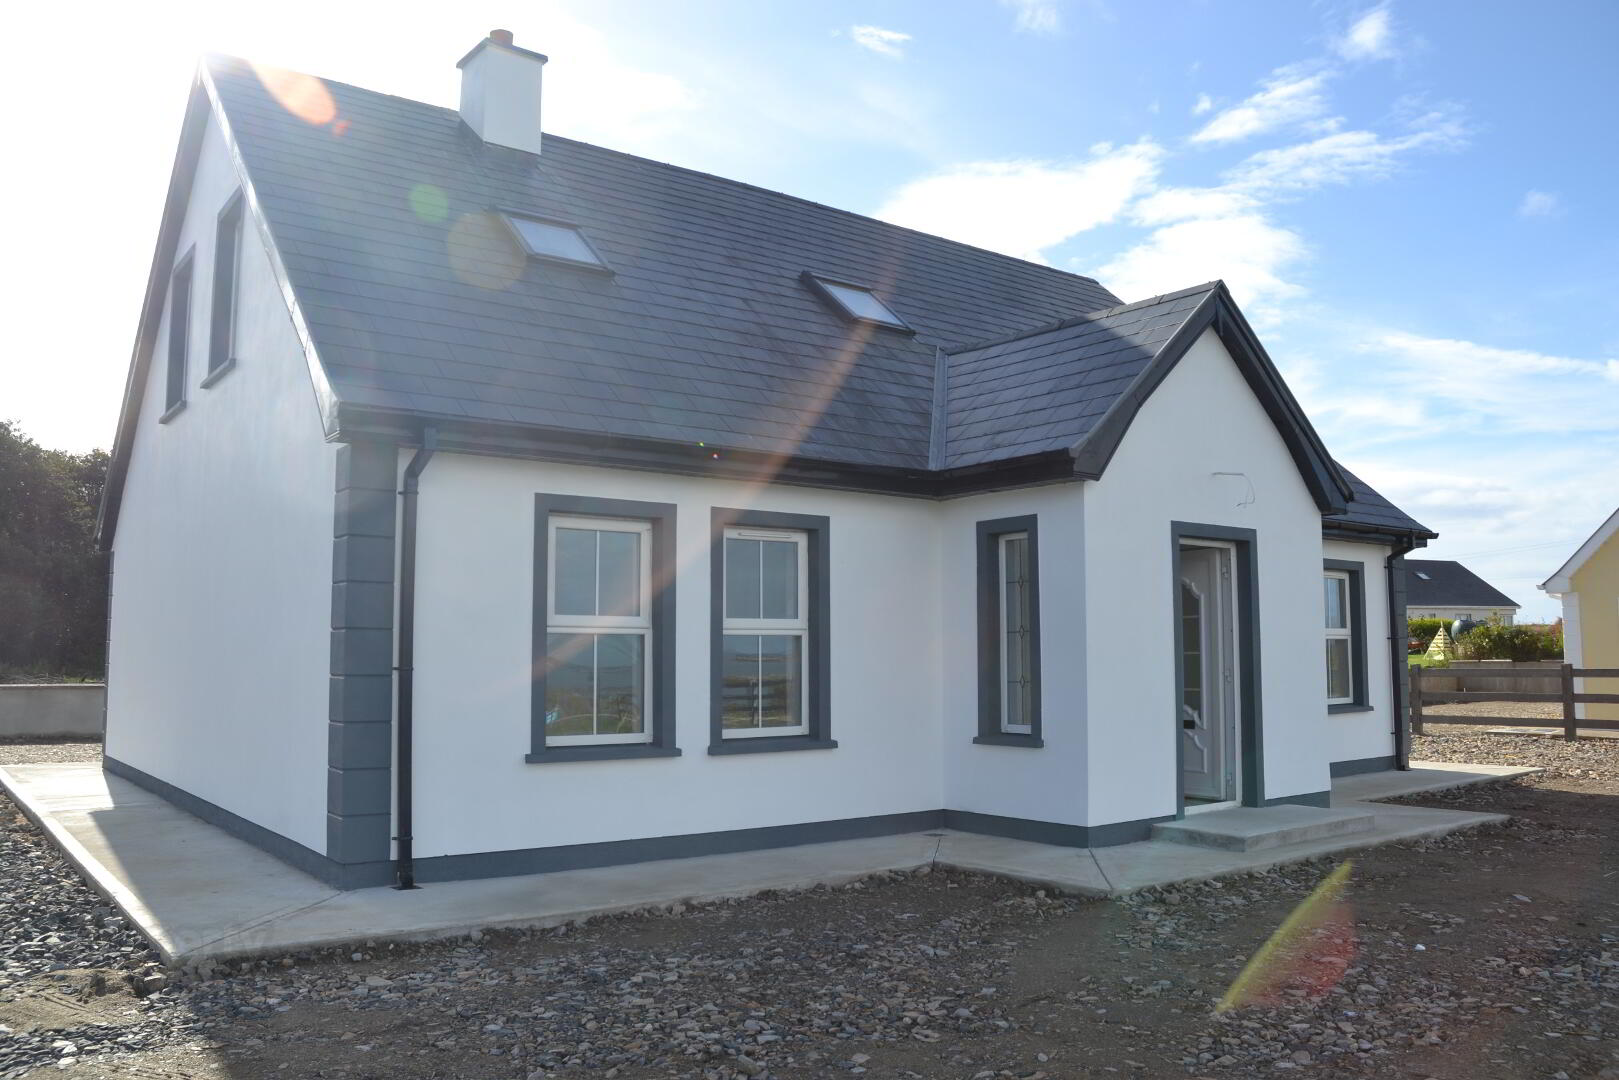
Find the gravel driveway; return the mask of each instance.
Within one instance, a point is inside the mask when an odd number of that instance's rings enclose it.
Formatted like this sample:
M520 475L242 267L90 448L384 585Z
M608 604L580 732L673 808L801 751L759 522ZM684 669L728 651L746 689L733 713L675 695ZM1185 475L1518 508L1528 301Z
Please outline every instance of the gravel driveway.
M163 979L143 945L0 799L0 1026L0 1076L20 1076L41 1065L64 1077L289 1078L781 1077L1031 1078L1316 1076L1456 1080L1619 1077L1619 809L1619 741L1576 753L1558 741L1449 733L1417 741L1416 757L1530 755L1555 770L1537 781L1431 796L1433 804L1514 813L1509 825L1358 855L1343 900L1321 906L1265 970L1243 1007L1219 1016L1212 1009L1252 956L1333 867L1325 862L1108 902L1081 901L964 873L889 875L844 888L765 896L658 916L619 917L564 931L489 934L470 940L280 958Z

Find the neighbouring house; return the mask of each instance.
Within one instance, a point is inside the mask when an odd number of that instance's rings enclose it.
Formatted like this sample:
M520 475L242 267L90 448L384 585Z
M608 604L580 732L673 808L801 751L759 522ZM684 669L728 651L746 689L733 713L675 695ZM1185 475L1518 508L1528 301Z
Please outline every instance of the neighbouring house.
M1094 281L748 185L540 132L542 57L496 31L464 57L459 111L227 59L204 63L190 98L138 336L99 531L113 557L106 767L340 887L524 873L948 827L1082 847L1145 839L1152 824L1211 806L1326 803L1332 776L1394 766L1404 749L1404 554L1434 536L1333 461L1224 285L1214 282L1126 304Z
M1565 660L1577 669L1619 669L1619 509L1615 510L1540 589L1561 600ZM1581 703L1576 706L1579 719L1619 721L1619 704ZM1619 694L1619 678L1576 679L1576 692Z
M1493 619L1511 625L1520 606L1459 562L1448 560L1426 560L1406 559L1406 594L1408 618L1440 618L1453 621L1458 619L1482 622Z

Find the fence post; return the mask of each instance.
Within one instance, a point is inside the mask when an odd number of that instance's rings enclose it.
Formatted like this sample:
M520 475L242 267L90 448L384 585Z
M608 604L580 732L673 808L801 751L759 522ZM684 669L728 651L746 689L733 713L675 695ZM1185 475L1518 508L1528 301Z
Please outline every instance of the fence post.
M1424 669L1422 665L1409 665L1410 680L1410 724L1412 733L1419 736L1424 735L1423 714L1422 674Z
M1573 665L1567 661L1560 665L1560 672L1564 725L1564 736L1566 741L1575 741L1577 737L1577 711L1574 686Z

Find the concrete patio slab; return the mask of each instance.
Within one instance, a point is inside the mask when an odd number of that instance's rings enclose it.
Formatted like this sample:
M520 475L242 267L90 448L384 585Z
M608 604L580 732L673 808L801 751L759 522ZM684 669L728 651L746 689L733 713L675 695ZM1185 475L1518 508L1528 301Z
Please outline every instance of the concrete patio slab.
M1475 785L1500 782L1544 772L1539 768L1419 761L1412 761L1410 770L1403 772L1392 770L1338 778L1332 784L1332 805L1336 807L1353 802L1382 800L1409 795Z
M1500 815L1377 804L1363 800L1504 779L1537 770L1434 765L1415 773L1351 776L1334 785L1334 805L1375 816L1369 832L1327 836L1267 849L1234 851L1154 840L1108 848L1078 849L945 830L537 875L434 884L408 893L380 887L341 893L89 762L0 767L0 784L90 882L131 919L171 965L304 950L364 940L425 940L498 927L549 927L605 915L857 880L876 873L940 866L980 872L1083 895L1113 897L1156 885L1242 874L1289 862L1399 841L1434 836L1499 820Z

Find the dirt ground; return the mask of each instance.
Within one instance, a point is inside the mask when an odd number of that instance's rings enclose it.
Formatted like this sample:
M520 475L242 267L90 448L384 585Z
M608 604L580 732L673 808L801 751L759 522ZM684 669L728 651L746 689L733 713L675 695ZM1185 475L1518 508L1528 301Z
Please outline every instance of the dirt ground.
M263 1080L270 1077L425 1078L833 1076L991 1078L1300 1076L1458 1080L1619 1078L1619 744L1608 742L1594 768L1554 769L1546 778L1406 800L1420 804L1508 813L1512 822L1431 842L1357 853L1338 899L1306 900L1338 864L1321 862L1113 902L1078 901L972 875L938 872L704 907L673 915L616 918L577 929L269 960L138 997L122 972L55 971L0 990L0 1024L12 1030L125 1025L138 1052L64 1057L36 1075ZM1292 931L1252 974L1232 1011L1214 1012L1248 962L1292 918ZM1542 753L1516 737L1506 744L1517 757Z

